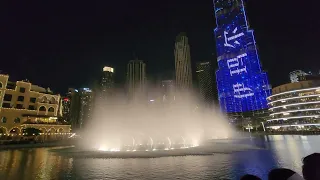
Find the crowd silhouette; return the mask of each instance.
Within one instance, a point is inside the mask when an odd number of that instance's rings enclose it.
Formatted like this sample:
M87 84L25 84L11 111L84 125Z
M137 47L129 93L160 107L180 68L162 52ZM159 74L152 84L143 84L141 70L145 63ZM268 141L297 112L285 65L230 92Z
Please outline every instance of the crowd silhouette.
M289 169L283 168L279 168L273 169L269 172L268 176L268 180L320 180L320 153L315 153L311 154L302 159L303 163L302 170L303 177L297 173ZM262 179L257 176L249 174L243 176L240 180L260 180Z

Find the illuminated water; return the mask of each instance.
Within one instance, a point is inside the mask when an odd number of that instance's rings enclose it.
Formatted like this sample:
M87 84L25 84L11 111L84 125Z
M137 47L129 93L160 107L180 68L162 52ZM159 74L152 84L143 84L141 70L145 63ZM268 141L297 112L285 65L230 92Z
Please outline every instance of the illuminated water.
M79 180L84 179L162 179L239 179L240 176L246 173L250 173L258 175L265 179L269 170L275 167L287 167L301 173L301 158L313 152L320 152L320 136L288 136L272 136L257 138L249 142L251 142L267 149L264 150L253 150L228 154L216 154L212 156L198 156L168 157L148 159L118 159L68 158L49 151L49 148L24 149L16 150L0 151L0 180L16 180L61 179L75 179Z

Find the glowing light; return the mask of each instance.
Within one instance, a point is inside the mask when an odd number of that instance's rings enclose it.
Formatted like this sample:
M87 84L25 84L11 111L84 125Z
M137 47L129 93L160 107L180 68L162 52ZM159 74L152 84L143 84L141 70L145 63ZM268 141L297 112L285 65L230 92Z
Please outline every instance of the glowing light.
M310 116L295 116L283 118L279 118L267 120L269 123L269 121L282 120L295 119L304 118L313 117L317 118L320 117L319 115L314 115Z
M281 108L281 107L285 108L289 106L295 106L309 104L315 104L320 103L320 101L312 101L314 102L310 102L298 103L291 104L280 106L278 106L270 108L270 110L276 109L277 108Z
M320 87L315 87L317 88L308 88L296 90L288 91L284 92L269 96L269 98L281 95L291 93L305 91L313 90L318 91L320 91Z
M154 151L158 150L154 148L155 149L151 149Z
M150 100L150 102L154 102L156 100Z
M113 74L114 70L112 67L109 67L105 66L103 69L104 72L112 72Z
M309 111L313 111L320 110L320 108L313 108L309 109L300 109L287 111L279 112L270 114L270 116L274 116L273 115L286 113L297 112Z
M285 102L288 100L296 99L305 98L312 97L316 97L320 95L307 95L305 96L301 96L286 98L273 101L271 101L267 104L269 104L281 101L282 102L284 103Z

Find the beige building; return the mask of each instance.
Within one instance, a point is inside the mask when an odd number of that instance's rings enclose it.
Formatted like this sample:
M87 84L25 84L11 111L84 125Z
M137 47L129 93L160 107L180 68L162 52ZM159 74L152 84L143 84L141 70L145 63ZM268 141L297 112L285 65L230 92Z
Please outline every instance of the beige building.
M9 77L10 76L6 75L0 74L0 134L5 135L22 135L25 128L36 128L42 131L41 135L65 135L70 134L71 129L70 125L59 124L57 121L58 116L60 116L60 95L53 95L49 88L47 89L34 85L27 81L22 81L12 82L8 81Z

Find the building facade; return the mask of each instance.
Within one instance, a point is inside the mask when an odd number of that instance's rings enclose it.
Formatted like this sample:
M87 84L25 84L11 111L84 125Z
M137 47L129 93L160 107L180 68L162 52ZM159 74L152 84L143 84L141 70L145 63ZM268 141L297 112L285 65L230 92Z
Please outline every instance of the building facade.
M213 77L211 63L209 62L200 62L196 64L196 70L199 88L200 94L200 99L205 106L209 106L209 107L213 105L214 101L213 81Z
M130 60L127 66L127 85L128 97L130 101L132 101L143 100L145 95L146 81L146 64L141 60Z
M80 88L78 93L79 93L80 102L79 109L79 118L75 126L78 128L76 129L84 129L86 125L91 119L93 115L94 101L94 95L92 90L88 88Z
M270 115L265 125L269 130L276 131L296 131L303 130L320 131L320 81L299 81L301 82L290 83L279 86L272 89L272 95L267 98L269 102L268 101Z
M188 38L185 33L180 33L176 38L174 54L175 56L175 63L176 85L176 89L179 91L190 91L192 88L192 70L191 63L190 48L188 40Z
M22 135L23 129L30 128L35 128L40 130L43 135L58 135L70 133L71 129L71 126L57 121L58 117L62 115L59 113L60 101L60 95L55 95L49 90L36 85L34 85L27 81L22 81L12 82L8 81L9 77L10 76L6 75L0 74L0 119L0 126L1 134L9 134L18 136Z
M216 42L217 54L217 59L219 68L216 72L216 77L219 103L222 111L229 113L245 112L250 111L255 111L268 108L266 99L271 93L271 89L268 80L267 74L261 70L261 68L253 32L249 27L246 17L245 8L242 0L214 0L214 8L217 28L214 30Z
M109 97L112 96L112 91L114 87L114 68L105 66L103 69L103 72L100 85L101 89L101 92L100 92L103 99L105 100Z
M309 74L307 74L307 73L301 70L297 70L290 72L289 75L291 83L299 82L300 79Z

